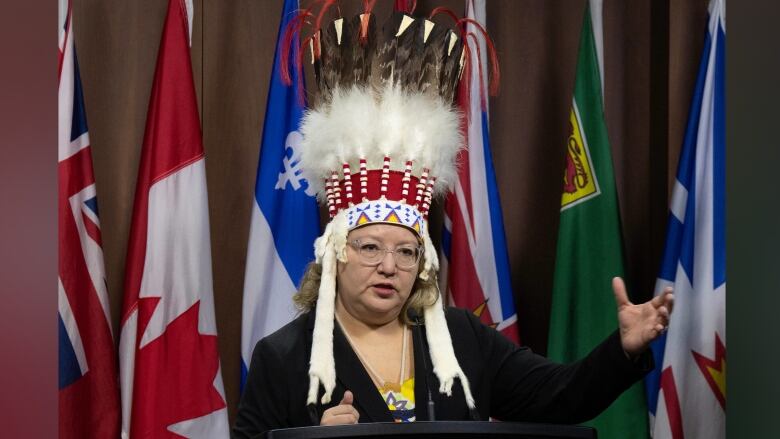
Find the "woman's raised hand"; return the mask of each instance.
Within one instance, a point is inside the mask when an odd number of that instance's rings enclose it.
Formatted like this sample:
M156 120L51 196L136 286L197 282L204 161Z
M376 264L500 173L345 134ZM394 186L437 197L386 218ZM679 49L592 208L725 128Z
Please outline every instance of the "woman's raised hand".
M629 301L623 280L619 276L612 279L612 286L617 305L621 342L623 349L630 357L634 357L645 351L653 340L663 334L668 326L674 299L671 287L666 288L663 293L644 303L635 305Z

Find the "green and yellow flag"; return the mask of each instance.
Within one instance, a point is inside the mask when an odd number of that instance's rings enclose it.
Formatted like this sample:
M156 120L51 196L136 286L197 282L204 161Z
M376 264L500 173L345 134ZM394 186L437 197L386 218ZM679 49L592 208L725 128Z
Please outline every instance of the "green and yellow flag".
M600 74L590 11L586 8L579 51L574 94L570 116L571 131L568 141L553 291L548 348L548 358L562 362L572 362L584 357L618 327L615 301L610 280L615 276L623 276L622 247L615 181L603 110ZM596 428L600 439L621 438L648 438L647 413L643 387L637 383L616 400L607 410L588 424Z

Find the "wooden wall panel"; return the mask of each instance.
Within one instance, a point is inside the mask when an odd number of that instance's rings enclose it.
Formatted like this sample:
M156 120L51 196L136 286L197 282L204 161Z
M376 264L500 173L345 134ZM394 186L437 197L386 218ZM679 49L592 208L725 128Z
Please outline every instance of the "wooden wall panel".
M502 66L501 94L490 100L491 141L506 230L522 340L537 352L545 352L568 118L580 31L586 0L488 0L488 29L496 42ZM605 39L605 113L613 150L625 242L627 275L633 295L644 298L651 293L664 236L667 200L676 165L706 24L706 2L691 0L668 2L606 0L604 7ZM250 215L264 113L282 2L268 0L196 1L192 55L207 163L215 301L222 369L231 418L235 415L238 393L242 293ZM139 156L166 1L74 0L74 25L94 157L112 319L118 335L125 257ZM440 4L461 12L462 0L419 0L418 13L426 13ZM342 14L354 14L362 4L358 0L341 0ZM376 12L382 17L393 7L390 0L378 1ZM440 211L432 212L433 234L441 224Z

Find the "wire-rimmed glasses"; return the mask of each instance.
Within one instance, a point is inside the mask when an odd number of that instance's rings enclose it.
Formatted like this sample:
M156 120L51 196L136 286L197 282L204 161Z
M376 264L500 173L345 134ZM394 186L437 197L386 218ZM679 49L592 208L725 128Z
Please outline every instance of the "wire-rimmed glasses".
M377 265L385 258L386 253L392 253L394 258L395 264L402 269L410 269L417 265L423 253L423 248L420 244L416 246L408 244L399 246L392 250L382 246L375 241L355 239L348 242L357 252L360 257L361 262L367 265Z

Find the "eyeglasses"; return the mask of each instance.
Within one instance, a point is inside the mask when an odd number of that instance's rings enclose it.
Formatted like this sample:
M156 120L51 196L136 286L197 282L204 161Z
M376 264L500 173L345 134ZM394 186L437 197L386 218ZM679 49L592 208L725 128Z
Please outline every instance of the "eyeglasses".
M393 250L380 246L377 242L356 239L348 242L359 254L361 262L368 265L377 265L382 261L387 253L392 253L397 267L403 269L409 269L417 265L423 252L422 246L404 245L398 247Z

